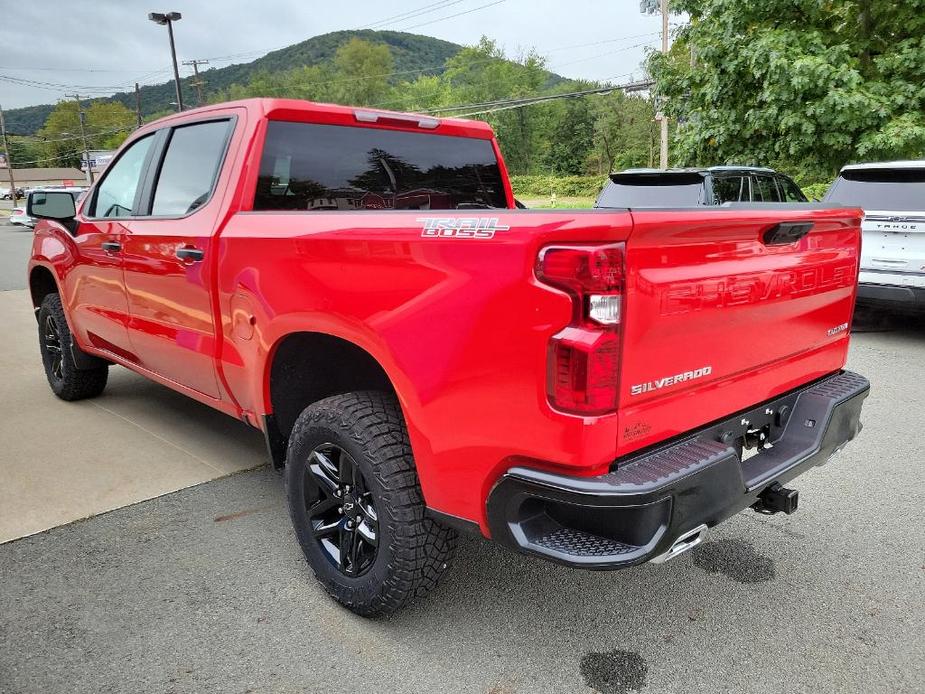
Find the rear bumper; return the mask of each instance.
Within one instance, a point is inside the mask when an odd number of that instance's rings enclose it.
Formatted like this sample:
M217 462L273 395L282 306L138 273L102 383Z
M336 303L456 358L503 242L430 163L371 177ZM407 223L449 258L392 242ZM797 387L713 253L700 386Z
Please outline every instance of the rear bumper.
M925 310L925 288L909 286L898 286L863 282L858 285L857 302L860 304L889 305L897 308Z
M711 527L755 503L759 495L774 483L785 483L805 471L826 461L859 433L861 406L869 391L869 382L862 376L846 371L810 384L644 454L618 461L614 472L594 478L567 477L525 468L513 468L496 483L487 500L487 515L493 539L515 549L569 565L593 569L615 569L638 564L664 555L682 536L703 525ZM761 429L773 446L741 461L743 435Z

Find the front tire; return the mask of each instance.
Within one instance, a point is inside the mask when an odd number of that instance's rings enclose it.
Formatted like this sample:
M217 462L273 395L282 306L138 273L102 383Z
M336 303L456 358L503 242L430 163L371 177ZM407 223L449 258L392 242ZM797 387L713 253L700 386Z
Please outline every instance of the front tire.
M74 401L97 396L103 392L108 379L108 365L103 365L88 369L78 369L71 350L72 336L66 320L62 303L58 293L47 294L42 303L38 314L39 328L39 343L46 376L52 390L57 397L67 401Z
M425 507L400 406L394 397L380 392L355 392L326 398L305 408L294 426L287 451L285 478L290 515L302 550L318 581L333 598L352 611L363 616L388 615L431 590L448 567L455 551L457 532L425 516Z

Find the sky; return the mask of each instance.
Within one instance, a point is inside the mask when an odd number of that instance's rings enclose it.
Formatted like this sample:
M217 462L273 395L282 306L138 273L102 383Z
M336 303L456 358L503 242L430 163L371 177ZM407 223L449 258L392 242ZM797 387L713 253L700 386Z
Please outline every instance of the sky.
M254 60L267 52L331 31L366 28L385 29L424 34L465 45L475 44L483 34L497 41L511 57L533 48L547 58L547 68L567 77L621 82L642 75L640 65L647 47L659 47L660 17L641 14L638 0L411 0L387 3L362 0L323 3L293 0L171 0L163 6L137 0L93 0L89 2L46 1L17 3L16 21L0 27L0 104L5 109L55 102L74 92L94 97L132 89L133 83L156 84L172 80L167 29L146 19L149 11L180 11L184 17L174 25L178 60L210 59L209 68ZM191 67L181 66L181 77L191 73Z

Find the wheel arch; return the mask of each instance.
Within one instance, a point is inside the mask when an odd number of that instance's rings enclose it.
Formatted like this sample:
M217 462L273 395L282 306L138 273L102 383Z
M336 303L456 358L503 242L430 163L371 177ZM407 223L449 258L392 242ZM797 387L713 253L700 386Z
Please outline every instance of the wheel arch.
M382 362L368 349L346 338L326 332L308 331L296 331L280 336L269 350L263 371L264 397L264 428L271 459L275 467L283 467L289 435L298 416L308 405L330 396L357 391L381 391L390 393L401 399L394 380Z
M29 276L29 286L30 294L33 306L36 312L41 306L43 300L49 294L60 292L57 280L52 270L43 265L36 264L30 269Z

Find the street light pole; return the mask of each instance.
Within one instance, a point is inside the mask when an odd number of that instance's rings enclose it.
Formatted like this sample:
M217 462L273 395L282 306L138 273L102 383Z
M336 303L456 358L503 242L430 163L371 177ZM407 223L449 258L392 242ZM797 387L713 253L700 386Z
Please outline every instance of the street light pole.
M179 73L172 27L172 23L181 19L182 17L181 13L173 11L166 13L157 13L153 12L149 13L148 18L158 24L167 26L175 81L176 95L178 111L183 111L183 105Z

